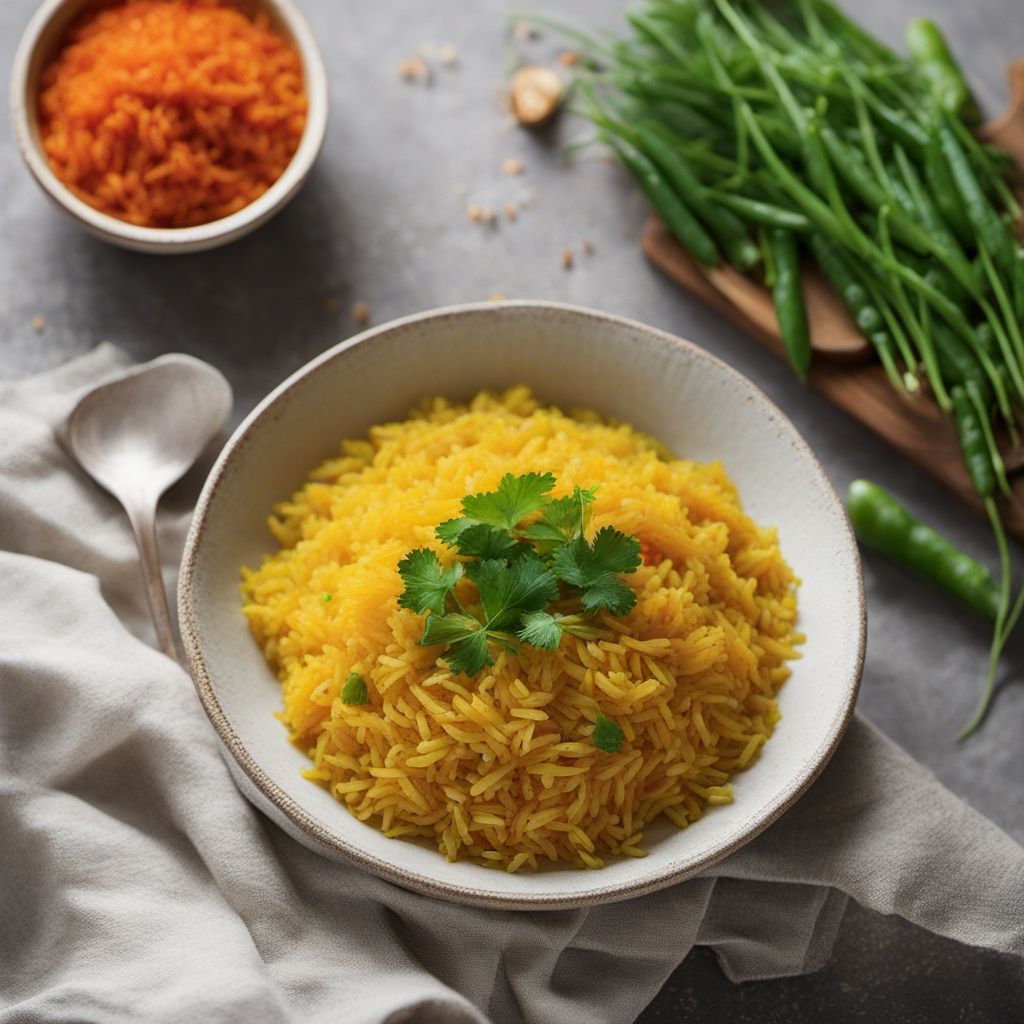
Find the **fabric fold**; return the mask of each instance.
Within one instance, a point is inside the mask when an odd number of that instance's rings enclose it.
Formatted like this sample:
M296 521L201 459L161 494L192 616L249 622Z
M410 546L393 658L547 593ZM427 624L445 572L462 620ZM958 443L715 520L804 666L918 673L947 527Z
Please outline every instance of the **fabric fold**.
M818 969L829 956L848 898L966 943L1024 955L1024 851L862 719L855 719L830 766L797 805L754 841L699 878L631 901L582 910L516 913L465 908L412 893L301 847L252 808L235 788L185 671L153 649L131 532L115 502L78 471L58 441L62 423L79 390L127 365L123 356L107 345L49 375L0 388L0 893L0 1021L244 1020L258 1024L334 1022L392 1024L631 1021L695 944L710 946L732 980L775 977ZM163 515L161 543L169 575L178 555L187 515Z

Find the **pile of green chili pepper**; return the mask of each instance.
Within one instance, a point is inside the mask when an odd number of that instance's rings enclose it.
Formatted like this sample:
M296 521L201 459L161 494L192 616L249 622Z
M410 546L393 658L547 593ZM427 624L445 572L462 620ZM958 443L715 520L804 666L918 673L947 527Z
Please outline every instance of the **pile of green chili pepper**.
M801 261L811 259L834 286L897 390L929 393L954 422L969 476L985 507L999 547L1001 570L988 692L1013 615L1008 548L995 497L1010 492L997 441L1002 434L1017 442L1017 421L1024 402L1024 252L1013 231L1021 213L1007 179L1014 164L1006 154L980 142L972 130L979 115L963 76L935 24L919 18L907 28L907 58L875 39L827 0L646 0L628 16L634 34L625 40L571 32L579 56L578 107L628 168L679 243L705 266L726 262L770 287L786 352L797 374L805 376L811 361L810 331L800 283ZM984 715L986 698L971 726Z

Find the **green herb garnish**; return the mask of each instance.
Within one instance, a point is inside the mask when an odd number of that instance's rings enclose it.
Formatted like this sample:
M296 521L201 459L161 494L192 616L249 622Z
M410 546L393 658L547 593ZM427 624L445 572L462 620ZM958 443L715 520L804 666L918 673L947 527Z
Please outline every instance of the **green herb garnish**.
M446 568L430 548L410 551L397 567L405 586L398 604L419 614L428 613L420 644L441 645L451 670L473 676L493 662L492 643L514 652L521 643L555 651L564 632L590 637L594 632L580 621L579 612L590 615L602 610L621 616L636 604L636 595L618 576L634 571L641 561L639 540L605 526L590 544L584 536L597 489L575 487L572 494L555 500L547 495L556 484L552 473L532 473L521 476L505 475L496 490L464 497L460 516L441 523L434 532L439 540L456 550L460 559ZM460 600L455 588L464 577L476 586L476 600ZM566 614L552 612L548 607L576 603Z
M583 536L579 535L556 550L553 557L553 569L560 580L577 587L582 591L582 604L584 612L593 613L604 608L617 617L625 614L636 604L636 593L620 581L618 574L632 572L640 565L640 547L638 538L623 534L610 526L599 531L592 544L588 544Z
M325 592L320 595L321 602L326 603L330 602L332 599L332 594Z
M602 713L598 713L592 735L593 744L605 753L617 753L621 748L624 738L624 734L621 728L613 721Z
M351 672L348 677L342 689L341 698L343 704L351 706L366 705L369 700L368 686L362 676L355 672Z

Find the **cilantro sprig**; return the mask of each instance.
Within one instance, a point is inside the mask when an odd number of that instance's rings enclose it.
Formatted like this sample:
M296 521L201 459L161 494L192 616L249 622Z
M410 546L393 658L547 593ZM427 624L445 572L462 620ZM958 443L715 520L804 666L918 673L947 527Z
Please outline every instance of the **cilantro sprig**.
M606 525L590 543L585 536L598 488L575 488L570 496L551 498L556 481L552 473L531 473L520 476L504 475L495 491L468 495L461 501L461 515L440 524L435 531L436 538L456 551L460 559L445 567L434 551L426 547L409 552L397 567L405 586L398 605L427 616L420 644L441 645L451 670L473 676L493 662L493 644L515 652L521 642L546 650L556 650L563 634L593 635L580 614L549 611L550 604L577 603L582 617L606 610L617 617L625 614L636 604L636 594L619 577L635 570L641 561L639 540ZM464 577L476 587L475 601L456 591Z

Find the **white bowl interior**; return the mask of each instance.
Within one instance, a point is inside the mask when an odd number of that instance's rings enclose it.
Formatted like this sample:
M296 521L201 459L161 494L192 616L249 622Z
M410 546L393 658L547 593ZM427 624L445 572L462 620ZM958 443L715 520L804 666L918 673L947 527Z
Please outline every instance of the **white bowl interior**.
M136 226L101 212L77 197L54 175L43 151L38 124L39 77L57 51L71 23L97 0L45 0L30 20L16 53L11 76L11 115L20 150L33 176L51 199L92 235L125 248L152 253L191 253L219 246L244 236L269 219L289 202L304 182L322 145L327 119L328 93L325 67L310 26L291 0L243 0L244 9L265 12L274 30L295 46L302 62L308 103L307 121L299 147L281 177L254 202L225 218L192 227L167 229Z
M750 382L702 350L639 324L563 306L515 303L469 307L406 319L373 331L328 352L272 394L242 425L214 470L200 503L182 571L181 620L201 696L232 754L242 789L285 828L317 848L356 861L407 886L469 902L510 906L573 905L646 891L694 873L731 851L777 817L826 764L853 707L863 654L863 600L858 552L841 505L817 462L788 420ZM425 395L468 398L482 388L502 388L519 383L530 385L543 400L565 407L586 406L628 421L689 459L722 461L753 518L779 527L782 551L801 579L800 627L809 638L780 697L782 721L753 768L735 777L735 803L710 809L703 819L682 832L667 824L647 830L647 858L613 860L600 872L564 868L514 876L464 862L449 864L434 849L386 837L354 818L324 790L299 777L308 760L290 745L273 713L280 708L279 688L240 612L239 569L275 547L264 523L272 504L290 495L319 461L336 452L340 438L361 437L372 424L403 417Z

